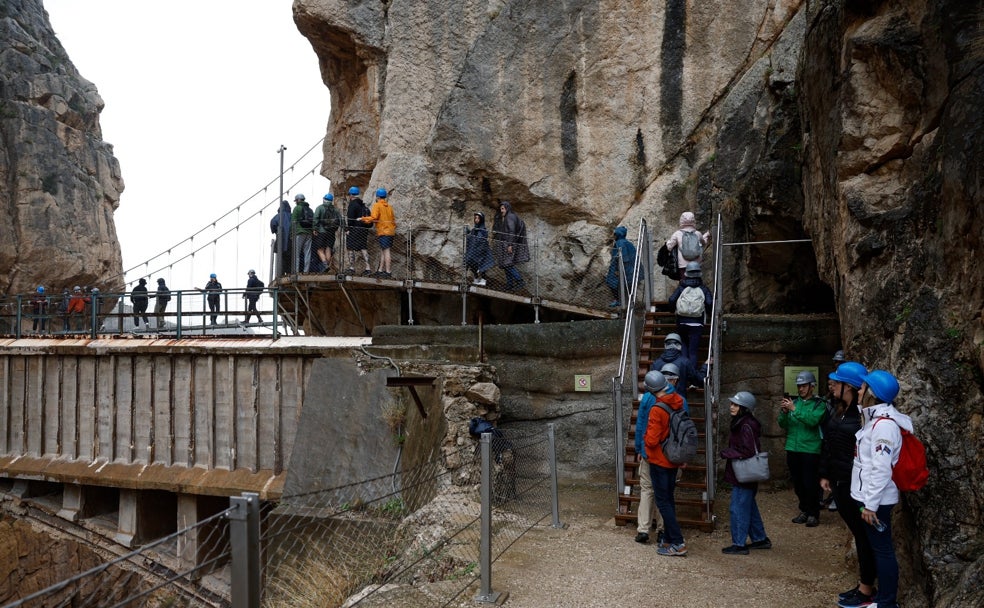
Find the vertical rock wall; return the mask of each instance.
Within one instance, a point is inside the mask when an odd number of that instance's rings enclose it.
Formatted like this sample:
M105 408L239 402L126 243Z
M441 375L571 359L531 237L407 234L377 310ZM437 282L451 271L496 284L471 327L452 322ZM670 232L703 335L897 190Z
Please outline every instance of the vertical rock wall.
M927 444L932 477L926 490L904 497L904 535L913 542L898 544L904 553L903 598L907 605L964 606L981 605L980 581L984 575L981 489L984 485L984 434L982 428L984 266L981 261L984 220L981 199L982 132L981 101L984 97L984 47L981 36L984 4L973 0L905 0L894 2L828 0L811 3L801 79L803 86L805 220L817 251L817 268L835 293L844 346L851 357L898 374L902 386L898 408L914 417L917 430Z
M119 165L109 144L103 142L98 119L104 104L94 85L81 77L56 38L40 0L4 0L0 5L0 236L0 294L32 292L39 283L52 289L98 283L100 287L122 288L122 261L113 218L123 186Z

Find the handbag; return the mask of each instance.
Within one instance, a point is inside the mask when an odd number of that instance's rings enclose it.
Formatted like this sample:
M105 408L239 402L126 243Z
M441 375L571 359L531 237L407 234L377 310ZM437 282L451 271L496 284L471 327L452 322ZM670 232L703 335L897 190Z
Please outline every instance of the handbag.
M756 454L748 458L732 460L732 468L736 478L741 483L750 483L754 482L767 481L770 476L768 458L768 452L760 451L756 443Z

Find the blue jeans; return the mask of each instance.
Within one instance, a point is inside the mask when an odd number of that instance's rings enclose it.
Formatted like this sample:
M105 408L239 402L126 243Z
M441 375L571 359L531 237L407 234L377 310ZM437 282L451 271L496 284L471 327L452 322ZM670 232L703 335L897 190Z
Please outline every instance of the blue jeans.
M876 512L878 520L886 525L886 529L880 532L870 525L866 525L866 532L875 558L878 580L877 594L872 599L880 606L888 606L897 605L897 595L899 571L891 533L891 514L894 504L881 505Z
M665 468L650 462L650 473L656 506L663 519L664 527L664 540L671 544L683 544L684 540L681 528L677 519L675 509L674 495L677 473L677 468Z
M524 282L521 275L515 266L503 267L506 277L506 290L518 289L523 287Z
M757 489L748 489L733 485L730 506L730 524L732 543L737 546L746 546L746 538L750 538L751 542L764 541L767 537L763 523L756 500Z

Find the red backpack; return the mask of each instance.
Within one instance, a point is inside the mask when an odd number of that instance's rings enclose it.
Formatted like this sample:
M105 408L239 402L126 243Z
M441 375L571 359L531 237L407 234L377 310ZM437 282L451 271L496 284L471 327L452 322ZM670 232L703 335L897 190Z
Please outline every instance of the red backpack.
M902 439L902 444L897 462L893 468L892 479L900 491L907 492L918 491L924 487L929 476L924 445L914 434L899 426ZM896 422L892 418L887 416L875 421L875 425L881 420L888 419Z

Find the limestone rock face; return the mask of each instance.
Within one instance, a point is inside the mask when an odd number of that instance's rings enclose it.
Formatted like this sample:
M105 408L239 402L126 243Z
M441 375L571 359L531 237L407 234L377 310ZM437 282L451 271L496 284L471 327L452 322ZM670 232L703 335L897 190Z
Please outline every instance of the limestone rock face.
M585 289L604 289L599 280L578 282L595 267L600 276L607 262L612 228L622 223L634 231L644 217L659 238L669 238L684 210L694 210L705 229L725 201L753 199L747 212L728 207L727 233L804 239L798 165L799 119L795 103L795 73L806 22L801 0L693 3L682 0L645 0L631 3L591 0L505 2L501 0L419 1L294 0L295 22L319 54L322 76L333 95L322 173L341 186L387 187L400 224L398 239L416 226L428 228L414 236L414 245L448 266L458 264L460 228L480 209L491 219L500 199L511 201L541 246L541 290L567 290L574 298ZM794 262L794 256L753 253L761 272L750 274L730 295L752 311L782 305L791 312L831 310L833 301L812 266ZM777 250L813 257L809 245ZM742 250L739 265L729 256L729 269L746 268L748 254Z
M981 201L981 170L984 148L981 101L984 96L984 49L981 45L982 3L959 0L904 0L900 2L849 2L829 0L811 3L802 75L805 145L805 221L815 242L819 272L835 293L846 353L870 366L894 371L902 382L898 408L913 417L918 433L927 444L931 478L926 490L902 498L907 511L907 534L917 542L905 547L904 565L911 569L905 604L944 606L981 605L980 579L984 573L981 488L984 484L982 417L984 266L981 262L984 216Z
M113 218L123 186L119 165L109 144L103 142L98 119L104 104L94 85L81 77L56 38L40 0L4 0L0 8L0 212L0 293L31 293L39 283L53 290L74 285L96 285L104 289L122 289L122 261Z
M445 245L477 209L489 215L501 198L509 200L550 255L543 270L576 297L575 277L608 259L605 240L615 225L636 226L644 217L659 236L669 236L681 211L692 209L705 229L721 213L724 241L801 241L726 248L721 293L725 311L736 313L838 313L848 356L897 373L903 384L898 406L912 416L929 447L933 477L927 490L904 498L899 532L918 541L902 553L904 602L938 606L977 605L984 561L981 557L981 399L984 357L981 179L981 2L962 0L757 0L730 2L570 0L566 2L482 0L294 0L295 22L318 54L332 101L322 173L340 185L386 186L402 227L428 226L414 241L440 258Z

